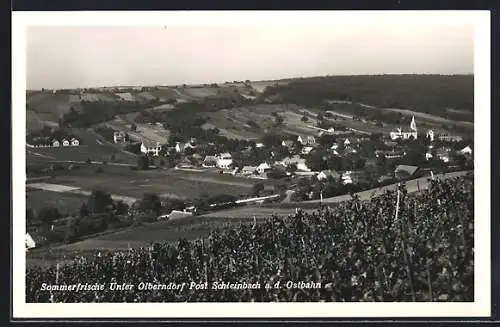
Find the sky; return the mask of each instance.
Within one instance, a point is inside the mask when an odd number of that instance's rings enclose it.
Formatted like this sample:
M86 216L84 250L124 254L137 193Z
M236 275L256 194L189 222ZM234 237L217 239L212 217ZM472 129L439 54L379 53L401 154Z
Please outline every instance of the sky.
M28 27L26 36L27 66L27 89L143 85L174 85L196 83L217 83L236 80L264 80L325 75L418 74L473 74L474 29L471 25L421 24L376 24L314 24L208 25L173 25L153 27L92 27L50 26Z

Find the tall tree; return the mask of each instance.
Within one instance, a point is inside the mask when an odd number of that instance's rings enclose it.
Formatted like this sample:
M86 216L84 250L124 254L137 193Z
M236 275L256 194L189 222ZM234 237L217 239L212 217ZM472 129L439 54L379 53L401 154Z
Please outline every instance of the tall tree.
M50 224L55 220L59 219L61 216L57 208L51 207L44 207L39 211L38 216L38 220L46 224Z
M107 210L112 208L113 202L110 194L105 192L101 190L94 190L90 196L88 201L87 206L88 207L90 212L95 213L102 213L107 211Z
M89 211L86 204L84 203L83 202L80 208L79 213L80 217L85 217L89 215Z
M141 209L145 212L153 211L157 214L161 213L162 205L161 201L159 197L159 196L153 193L144 193L142 198L141 201Z

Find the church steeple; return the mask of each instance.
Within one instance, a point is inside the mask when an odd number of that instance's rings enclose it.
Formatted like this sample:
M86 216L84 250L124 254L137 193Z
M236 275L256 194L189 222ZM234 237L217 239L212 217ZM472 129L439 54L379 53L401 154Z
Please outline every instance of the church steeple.
M411 130L416 131L417 129L414 117L413 115L412 118L410 125L410 128Z

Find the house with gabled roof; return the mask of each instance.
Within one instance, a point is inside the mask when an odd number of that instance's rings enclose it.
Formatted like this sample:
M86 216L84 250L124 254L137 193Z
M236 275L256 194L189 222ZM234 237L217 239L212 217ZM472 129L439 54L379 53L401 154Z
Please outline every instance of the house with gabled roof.
M418 166L404 165L399 165L395 168L394 173L395 177L399 179L407 177L411 177L411 176L415 175L419 168Z
M147 140L143 140L140 148L141 152L147 155L149 154L155 156L159 156L159 152L160 152L162 147L161 146L159 142L155 142Z
M297 137L297 142L301 143L303 145L308 145L310 146L316 144L316 138L313 136L305 136L301 135Z
M264 173L272 168L267 162L262 162L264 163L259 164L256 169L259 174L263 174Z
M241 174L244 175L248 176L249 175L255 174L257 170L257 167L255 166L244 166L241 171Z

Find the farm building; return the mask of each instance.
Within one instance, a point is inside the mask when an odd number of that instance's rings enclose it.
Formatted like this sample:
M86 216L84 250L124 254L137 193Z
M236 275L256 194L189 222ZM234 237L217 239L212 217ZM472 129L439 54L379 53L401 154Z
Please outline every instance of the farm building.
M342 184L346 185L347 184L353 184L353 180L351 174L353 173L350 171L345 171L341 176Z
M330 148L332 150L337 150L339 147L338 143L334 142Z
M469 146L467 146L465 147L459 151L462 154L467 155L471 155L472 153L472 148Z
M161 146L159 142L145 141L143 141L140 148L141 152L145 154L151 154L155 156L158 156L160 151L161 151Z
M196 149L194 148L198 147L191 142L186 143L180 142L176 142L176 146L175 148L177 153L179 153L183 152L187 149L191 148L192 149Z
M54 139L53 141L52 139L52 146L54 147L58 147L60 146L60 142L58 140Z
M63 139L61 142L62 146L65 147L69 146L70 144L70 143L67 139Z
M29 233L26 233L25 240L25 247L27 252L28 250L36 247L36 244L32 237Z
M207 168L210 167L215 167L217 164L217 156L206 156L203 162L202 166Z
M448 163L450 160L450 156L449 154L450 150L446 148L441 148L436 151L436 157L440 160L446 163Z
M255 166L244 166L241 171L241 174L244 175L250 175L255 174L256 170L257 172L257 167Z
M310 153L313 149L313 147L309 146L305 146L304 148L303 146L301 153L304 155L306 155Z
M217 158L217 162L216 164L218 168L222 168L225 169L230 168L233 162L232 157L230 153L221 153Z
M420 167L415 166L405 165L398 165L395 169L394 174L397 179L400 179L410 177L414 175L415 175L419 168Z
M300 158L301 157L297 155L292 157L287 157L276 163L286 167L290 165L296 165L297 167L297 171L304 171L309 172L312 170L306 166L306 159Z
M460 136L447 134L448 133L436 133L432 130L429 130L426 135L426 136L431 142L438 138L439 141L446 142L459 142L463 140L464 139Z
M272 168L267 162L263 162L265 163L261 163L259 166L258 165L256 169L259 174L262 174L266 172Z
M79 146L80 144L79 140L75 138L73 138L70 140L71 146Z

